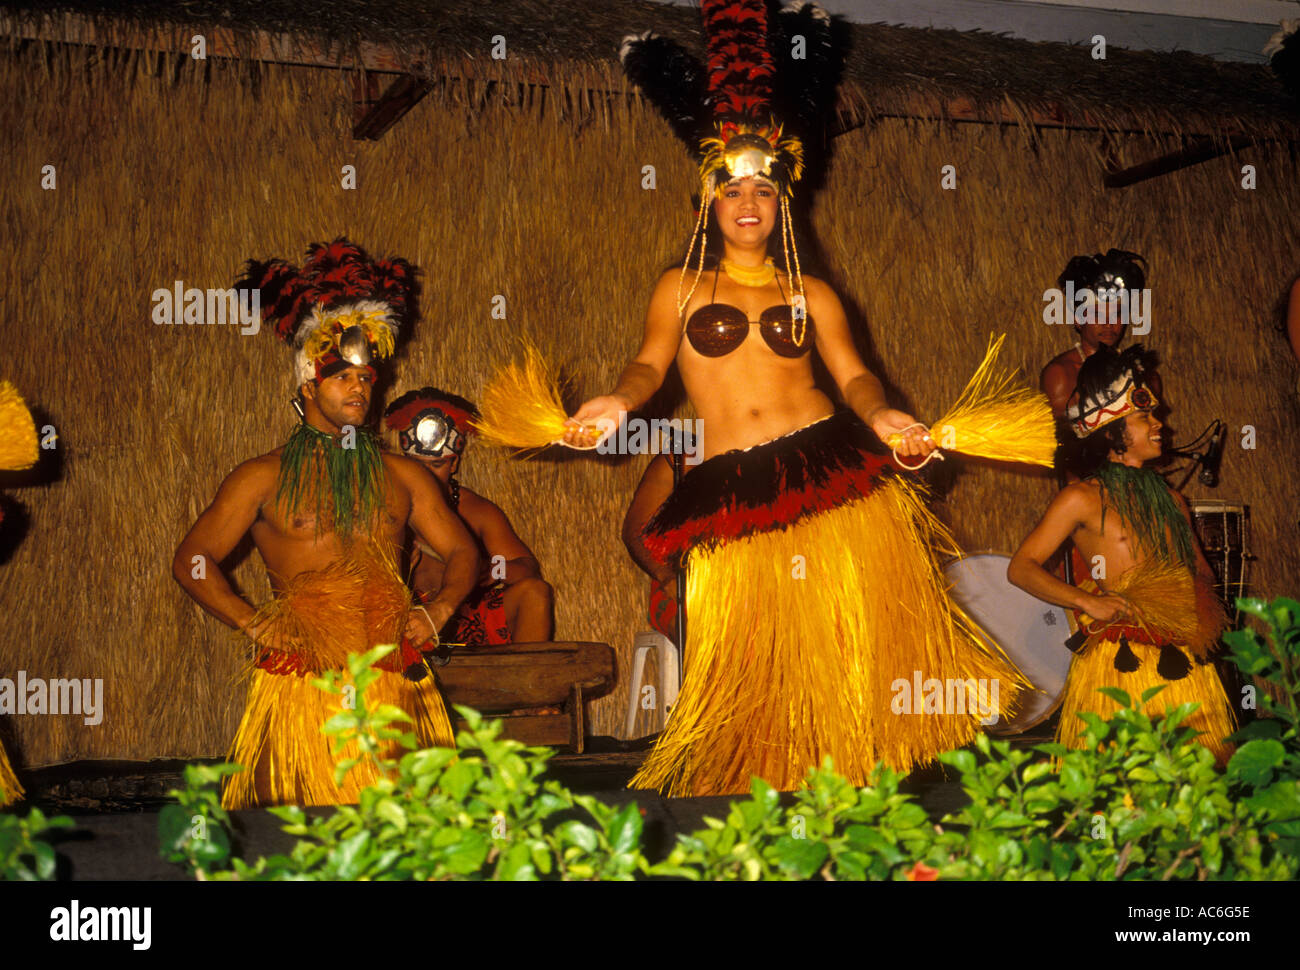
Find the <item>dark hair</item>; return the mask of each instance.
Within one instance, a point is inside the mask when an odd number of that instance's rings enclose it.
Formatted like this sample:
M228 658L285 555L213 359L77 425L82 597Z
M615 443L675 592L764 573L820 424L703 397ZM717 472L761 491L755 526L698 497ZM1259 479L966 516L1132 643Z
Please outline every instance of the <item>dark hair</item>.
M1145 374L1156 366L1155 354L1136 344L1120 352L1104 345L1085 360L1079 372L1073 398L1082 406L1099 403L1109 386L1118 378L1132 372L1138 385L1144 385ZM1077 438L1067 419L1062 419L1058 424L1057 468L1083 478L1091 476L1106 462L1111 451L1122 454L1127 450L1126 421L1114 421L1082 439Z
M415 400L421 398L442 400L467 412L475 418L481 417L480 413L473 403L458 395L430 386L426 386L421 388L410 390L393 401L385 408L384 416L388 417Z

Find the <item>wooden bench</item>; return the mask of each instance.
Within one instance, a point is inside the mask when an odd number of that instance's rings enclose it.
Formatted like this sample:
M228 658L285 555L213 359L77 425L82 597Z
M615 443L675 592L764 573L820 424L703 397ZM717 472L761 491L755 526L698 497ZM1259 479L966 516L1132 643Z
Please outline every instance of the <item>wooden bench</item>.
M457 730L464 723L450 707L456 703L469 706L485 714L499 714L504 723L503 735L530 745L566 745L577 753L583 752L586 729L584 705L587 699L604 693L614 684L614 652L607 644L591 642L535 642L455 649L446 665L436 668L439 685ZM516 709L563 705L563 714L512 714Z

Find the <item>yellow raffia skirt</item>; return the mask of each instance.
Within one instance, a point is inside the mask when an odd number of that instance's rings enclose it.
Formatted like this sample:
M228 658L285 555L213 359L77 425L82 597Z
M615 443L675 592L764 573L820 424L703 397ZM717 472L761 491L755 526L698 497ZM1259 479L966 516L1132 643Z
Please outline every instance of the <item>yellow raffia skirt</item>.
M973 688L996 681L999 709L1010 712L1024 683L1009 661L986 652L950 599L931 549L951 546L951 538L924 505L920 491L900 476L884 473L876 456L844 454L854 439L841 420L830 419L748 452L718 456L687 475L684 484L722 458L720 495L738 489L747 498L720 505L718 497L677 498L693 508L664 507L647 528L646 544L661 554L684 534L711 527L748 533L691 547L687 586L685 679L664 733L630 785L676 796L742 794L754 775L785 791L800 787L808 770L830 755L838 772L856 784L864 784L878 760L902 772L971 741L982 728ZM917 679L972 685L966 710L925 711L918 697L899 702ZM802 436L802 459L775 461L777 501L761 487L753 491L755 469L767 470L761 451ZM735 528L746 518L759 528ZM772 529L783 516L795 521Z
M1076 716L1081 712L1093 712L1106 719L1120 708L1114 700L1096 691L1104 686L1122 689L1135 702L1151 687L1164 686L1163 690L1144 705L1143 712L1152 717L1187 702L1201 705L1184 724L1201 732L1196 739L1211 751L1220 763L1226 763L1235 748L1224 740L1237 729L1232 708L1211 659L1218 640L1227 620L1212 592L1198 585L1185 567L1150 560L1126 573L1112 588L1130 601L1138 614L1138 630L1128 627L1127 654L1120 639L1120 626L1093 631L1072 661L1060 710L1057 740L1068 747L1085 748L1084 725ZM1187 674L1171 680L1161 674L1162 651L1176 651L1182 660L1165 653L1163 659ZM1097 622L1081 614L1080 629L1092 630ZM1079 586L1094 593L1097 586L1090 579ZM1115 665L1119 656L1121 665L1138 669L1126 672ZM1141 643L1139 638L1152 639L1157 643Z
M0 806L2 806L16 802L22 799L24 792L10 764L3 746L0 744Z
M323 724L342 710L343 697L318 690L310 681L326 669L346 671L346 657L381 644L399 642L411 605L410 594L379 544L359 541L346 558L321 570L299 574L258 615L269 637L278 635L293 649L263 651L252 674L247 706L228 758L247 768L227 781L221 800L226 809L285 804L322 805L357 802L361 789L378 780L378 772L369 760L350 770L341 788L334 783L335 761L332 738L320 732ZM383 704L394 704L412 717L414 725L394 725L414 732L422 746L451 746L455 741L444 703L430 674L417 681L406 679L401 670L419 657L405 647L380 660L381 677L364 694L368 710ZM390 743L380 756L397 758L405 749ZM358 757L357 745L351 743L338 758Z

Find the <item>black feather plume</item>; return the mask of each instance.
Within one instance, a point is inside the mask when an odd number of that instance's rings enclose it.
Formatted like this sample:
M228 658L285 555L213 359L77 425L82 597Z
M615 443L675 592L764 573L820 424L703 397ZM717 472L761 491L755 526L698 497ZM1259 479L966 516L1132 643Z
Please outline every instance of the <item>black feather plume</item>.
M1266 52L1273 50L1269 65L1288 92L1295 98L1300 99L1300 29L1293 29L1288 32L1284 29L1272 38Z
M836 92L843 64L843 45L837 43L832 17L815 4L798 0L783 7L776 18L770 36L771 52L777 67L777 83L778 116L800 134L809 134L825 126L832 117L836 102Z
M674 41L647 32L641 35L628 35L620 47L620 57L628 78L637 85L670 125L676 135L694 152L698 152L700 138L704 133L705 72L702 65L696 58Z

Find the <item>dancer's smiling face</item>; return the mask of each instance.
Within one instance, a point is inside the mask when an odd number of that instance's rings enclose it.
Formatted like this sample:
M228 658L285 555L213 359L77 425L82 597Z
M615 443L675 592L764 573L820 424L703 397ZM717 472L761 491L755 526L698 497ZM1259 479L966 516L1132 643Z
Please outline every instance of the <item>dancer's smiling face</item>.
M1162 433L1163 425L1155 416L1153 411L1146 409L1133 412L1125 416L1124 439L1126 450L1123 456L1114 456L1119 460L1129 459L1126 463L1137 465L1159 458L1162 451L1163 437Z
M735 244L749 246L765 244L768 237L776 227L779 197L776 186L764 179L748 177L733 180L725 184L720 195L713 203L718 224L725 239Z

